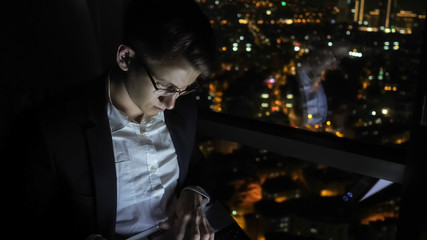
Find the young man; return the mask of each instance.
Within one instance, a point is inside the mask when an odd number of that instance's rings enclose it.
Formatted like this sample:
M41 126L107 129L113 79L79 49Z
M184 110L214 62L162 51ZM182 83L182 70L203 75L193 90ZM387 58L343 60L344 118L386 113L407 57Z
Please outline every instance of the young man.
M23 230L20 235L34 238L53 239L125 239L143 232L149 233L153 229L166 229L178 240L187 235L194 239L213 239L214 235L202 209L209 200L209 182L202 178L207 176L203 158L195 142L196 126L196 108L192 92L198 87L197 78L208 76L213 65L216 48L212 30L206 17L192 0L168 1L146 0L132 0L125 15L123 44L118 47L115 66L103 76L74 88L60 98L38 107L22 116L16 126L31 122L31 136L22 141L22 137L26 130L18 126L12 141L13 164L19 167L19 176L12 179L19 184L10 195L11 204L17 206L9 222Z

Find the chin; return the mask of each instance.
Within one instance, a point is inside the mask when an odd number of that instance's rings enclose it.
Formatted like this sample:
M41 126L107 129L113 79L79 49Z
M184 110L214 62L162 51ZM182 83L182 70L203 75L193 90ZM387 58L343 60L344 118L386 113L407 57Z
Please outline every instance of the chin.
M155 109L146 113L147 116L152 116L156 115L161 112L163 112L163 111Z

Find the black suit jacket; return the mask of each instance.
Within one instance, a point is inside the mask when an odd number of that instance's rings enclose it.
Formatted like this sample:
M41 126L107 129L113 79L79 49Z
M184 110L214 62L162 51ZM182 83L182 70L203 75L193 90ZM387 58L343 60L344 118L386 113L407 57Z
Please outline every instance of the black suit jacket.
M27 231L24 233L32 237L39 236L45 239L84 239L89 233L98 233L109 239L113 239L116 215L116 182L115 165L112 142L107 113L106 75L74 88L63 94L58 98L21 115L12 131L10 151L12 170L21 173L12 180L14 187L11 191L11 203L16 209L16 214L12 217L13 221ZM185 96L179 98L174 109L165 112L165 120L175 147L180 170L177 193L183 187L189 185L199 185L208 190L208 186L203 184L200 176L207 176L203 169L204 160L195 143L196 127L196 109L194 97Z

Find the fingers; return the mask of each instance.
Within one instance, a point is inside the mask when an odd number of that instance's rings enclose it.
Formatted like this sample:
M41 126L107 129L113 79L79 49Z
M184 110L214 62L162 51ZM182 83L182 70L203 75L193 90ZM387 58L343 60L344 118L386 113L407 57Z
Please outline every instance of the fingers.
M203 210L201 208L192 212L192 214L185 214L181 221L178 220L176 238L178 240L182 240L186 235L190 238L185 239L198 240L214 240L214 233L205 215Z
M203 215L201 219L201 224L199 224L200 236L200 240L214 240L214 233L207 219L204 214L202 211Z
M177 240L181 240L184 238L188 223L189 223L192 217L191 214L185 214L181 219L177 219L177 223L175 225L175 235Z
M191 222L192 223L190 226L191 239L194 240L199 240L201 239L201 235L200 224L202 216L201 216L199 211L196 211L196 213Z
M210 225L199 225L199 230L198 234L194 235L194 240L214 240L214 233L211 228Z
M170 220L163 222L159 223L159 228L165 230L169 230L171 227L171 223L168 221Z
M185 239L198 240L213 240L214 235L212 230L203 210L202 205L203 197L198 193L190 190L182 191L174 206L174 215L172 219L173 229L177 240L182 240L185 236Z

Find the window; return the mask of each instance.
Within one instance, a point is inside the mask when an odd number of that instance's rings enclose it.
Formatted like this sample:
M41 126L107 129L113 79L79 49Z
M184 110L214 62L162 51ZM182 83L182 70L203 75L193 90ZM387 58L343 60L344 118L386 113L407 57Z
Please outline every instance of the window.
M200 146L204 153L214 163L216 173L219 177L218 191L214 193L216 198L228 206L230 213L251 239L258 240L286 239L296 237L303 239L395 239L401 198L401 185L394 182L384 181L320 164L304 161L291 157L280 155L267 150L250 147L226 140L214 138L206 138Z
M422 37L426 13L427 2L414 0L402 1L383 0L379 1L352 0L328 1L250 1L204 0L199 3L209 16L218 37L219 69L205 88L206 92L201 105L214 111L252 118L316 132L375 144L404 148L409 140L409 132L413 108L415 86L419 71Z
M414 0L401 1L385 0L374 1L356 0L321 1L259 1L199 0L200 5L208 15L218 38L219 69L204 86L204 90L198 97L201 113L201 135L205 138L200 147L211 160L216 162L223 180L222 196L235 218L253 239L267 240L288 238L315 239L395 239L397 223L400 213L403 178L414 110L417 82L419 75L427 2ZM364 189L359 197L378 184L386 186L376 194L360 202L354 199L353 189ZM316 212L323 209L328 209L326 214ZM335 205L327 207L335 200Z

